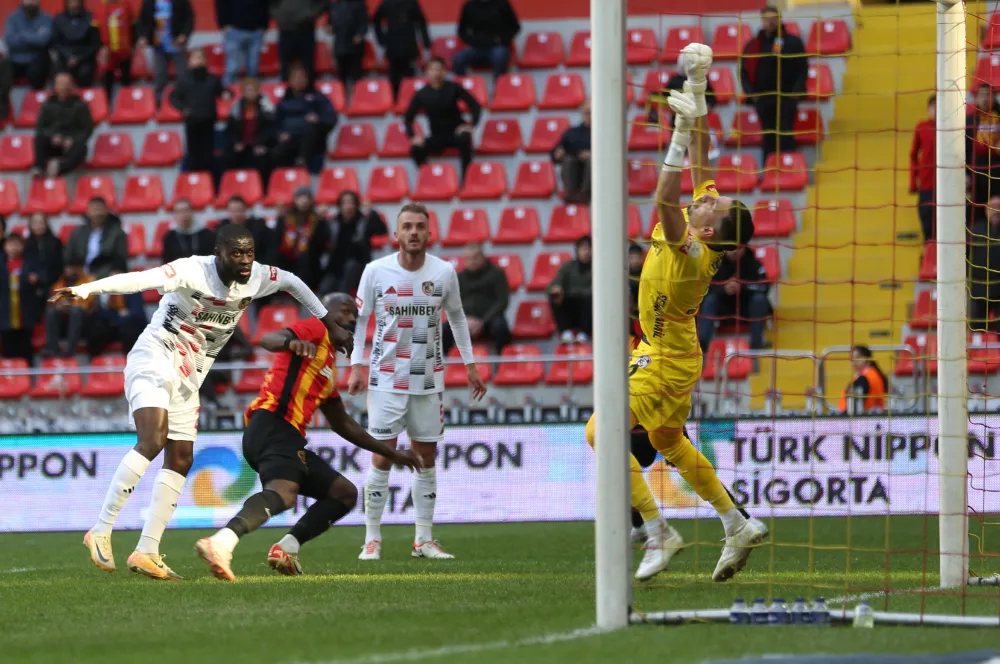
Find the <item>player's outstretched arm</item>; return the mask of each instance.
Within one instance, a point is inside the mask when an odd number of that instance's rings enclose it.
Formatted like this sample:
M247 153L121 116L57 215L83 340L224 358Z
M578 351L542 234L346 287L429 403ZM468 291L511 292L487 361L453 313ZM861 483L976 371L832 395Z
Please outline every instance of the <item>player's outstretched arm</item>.
M476 366L471 337L467 319L461 300L457 273L451 268L446 279L442 304L447 314L450 327L457 347L467 370L467 375L474 399L479 400L485 395L487 390Z
M168 292L176 289L182 281L180 274L183 270L182 259L163 266L143 271L117 274L95 281L71 287L56 289L49 301L56 302L64 298L83 299L95 294L129 294L156 289Z
M657 213L665 241L670 244L679 244L684 241L686 234L686 223L680 201L681 189L681 175L684 168L685 155L692 138L691 131L692 127L691 116L694 111L694 101L691 95L671 91L668 103L675 112L675 125L658 180L655 196Z
M351 332L342 328L336 323L334 315L323 306L319 299L301 279L292 273L271 266L270 270L275 271L278 290L286 291L311 312L314 316L322 321L326 327L334 347L350 355L353 350L353 336Z
M685 92L693 96L695 104L692 138L688 151L692 180L696 186L714 178L714 170L710 164L708 156L711 146L710 132L707 121L708 111L706 97L708 71L713 61L713 52L706 44L692 43L681 50L680 63L687 77L684 88Z
M290 352L295 355L308 359L314 358L317 350L316 345L309 341L299 339L290 329L283 329L266 335L260 340L259 344L261 348L273 353L284 352Z
M330 426L331 430L355 446L385 457L395 464L406 466L412 469L421 470L423 465L419 457L410 450L398 450L386 444L371 437L368 432L349 416L344 407L342 399L338 397L326 400L319 406Z

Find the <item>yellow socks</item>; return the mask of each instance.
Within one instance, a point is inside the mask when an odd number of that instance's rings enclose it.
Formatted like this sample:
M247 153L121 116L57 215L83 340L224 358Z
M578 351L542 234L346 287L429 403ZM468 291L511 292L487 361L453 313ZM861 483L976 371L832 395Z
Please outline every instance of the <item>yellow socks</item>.
M661 517L660 511L642 471L640 464L634 456L630 454L630 466L631 506L641 513L644 523ZM587 424L585 436L589 445L593 448L595 443L595 415L592 415Z
M717 475L714 468L704 455L679 431L670 432L650 432L650 439L653 446L671 463L676 467L681 475L694 489L701 498L712 505L721 516L735 510L735 505Z

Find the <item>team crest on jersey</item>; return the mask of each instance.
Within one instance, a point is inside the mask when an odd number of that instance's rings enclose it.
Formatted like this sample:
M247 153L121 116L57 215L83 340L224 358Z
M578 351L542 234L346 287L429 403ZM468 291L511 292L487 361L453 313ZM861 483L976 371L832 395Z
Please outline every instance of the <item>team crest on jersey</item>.
M358 309L361 310L363 309L363 301L361 297L357 296L355 298L355 302Z
M639 368L643 368L647 367L650 363L650 357L647 355L645 355L640 357L636 360L635 365Z
M273 266L269 268L270 272L269 273L269 279L272 281L277 281L278 279L278 272L277 268Z
M422 291L424 295L429 296L433 295L434 289L434 283L431 281L426 281L422 283Z
M248 297L244 297L239 303L239 310L245 310L250 304L253 298Z
M174 278L176 275L176 270L169 264L163 265L163 269L166 274L168 278Z

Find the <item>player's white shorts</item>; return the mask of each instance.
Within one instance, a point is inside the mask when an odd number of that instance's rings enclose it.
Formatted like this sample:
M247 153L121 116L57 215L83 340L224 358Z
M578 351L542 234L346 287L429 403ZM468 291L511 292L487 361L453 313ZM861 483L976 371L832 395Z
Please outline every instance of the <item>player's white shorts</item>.
M191 441L196 440L200 401L198 391L190 392L184 385L171 356L165 352L147 345L140 340L128 355L125 371L125 394L129 404L130 424L134 425L133 413L138 409L147 407L162 408L168 410L168 440Z
M372 437L378 440L389 440L395 438L405 429L411 441L424 442L441 442L444 438L444 418L443 393L419 394L412 395L407 393L369 390L367 394L368 431Z

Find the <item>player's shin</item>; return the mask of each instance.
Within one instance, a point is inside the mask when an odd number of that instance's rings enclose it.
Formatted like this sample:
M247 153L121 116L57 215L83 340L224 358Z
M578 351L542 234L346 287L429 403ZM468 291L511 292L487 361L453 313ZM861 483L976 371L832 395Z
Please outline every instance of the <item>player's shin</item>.
M158 554L160 541L165 530L176 509L178 499L186 481L186 477L174 471L162 468L157 474L154 483L152 497L143 529L136 550L148 554Z
M270 489L265 489L260 492L249 497L245 502L240 512L229 521L226 527L222 529L213 537L229 550L233 549L240 538L249 533L259 528L271 518L287 509L285 501L279 493Z
M426 542L433 541L432 527L436 501L436 467L432 466L415 472L411 489L415 510L415 538L414 543L419 546Z
M349 505L335 498L326 498L312 504L279 544L291 544L289 538L294 539L294 547L285 549L290 553L297 553L299 546L321 535L332 525L344 517L353 509L353 505Z
M380 527L384 510L389 494L389 480L390 470L381 470L373 464L369 468L364 487L364 502L366 533L366 542L381 541Z

